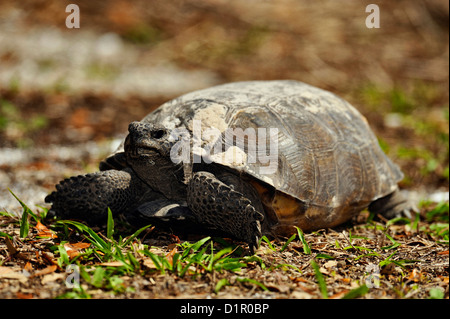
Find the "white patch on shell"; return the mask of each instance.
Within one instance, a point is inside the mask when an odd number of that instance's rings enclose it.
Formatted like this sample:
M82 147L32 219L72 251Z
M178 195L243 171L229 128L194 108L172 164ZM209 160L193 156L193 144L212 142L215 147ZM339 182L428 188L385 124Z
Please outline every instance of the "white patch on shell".
M220 104L216 103L211 103L208 107L198 110L195 115L193 119L194 120L200 121L202 128L202 134L205 129L210 128L215 128L222 132L228 127L227 123L225 121L225 116L226 110L224 106ZM193 122L189 123L189 127L192 131L193 127Z
M179 126L181 122L181 120L177 117L172 116L168 116L163 120L161 124L168 129L171 130Z
M192 120L188 125L189 129L193 134L192 138L193 146L192 150L193 154L204 157L209 156L204 148L207 145L212 146L216 140L220 137L220 133L226 130L228 126L225 120L226 109L223 105L216 103L212 103L205 108L197 110ZM217 154L219 159L221 157ZM215 162L215 159L211 160Z
M313 87L306 86L301 93L301 97L311 101L313 103L305 105L305 110L311 113L316 114L320 113L329 112L330 108L342 113L350 120L351 118L348 112L356 113L355 112L354 108L346 101L340 98L334 94L330 92L326 91Z
M243 150L236 146L232 146L227 149L227 151L211 155L210 158L213 162L220 163L225 165L229 165L235 167L243 167L246 165L247 161L247 155Z
M319 113L321 110L321 108L316 105L308 105L304 108L308 111L315 114Z
M333 196L333 198L331 200L331 207L339 207L341 204L337 196Z

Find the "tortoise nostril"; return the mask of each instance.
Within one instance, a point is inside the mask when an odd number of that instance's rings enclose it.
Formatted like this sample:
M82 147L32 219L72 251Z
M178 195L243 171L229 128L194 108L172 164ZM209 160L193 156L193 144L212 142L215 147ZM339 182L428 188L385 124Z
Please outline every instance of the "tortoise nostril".
M165 134L166 133L165 130L160 129L158 130L152 131L151 134L152 138L158 139L162 138Z

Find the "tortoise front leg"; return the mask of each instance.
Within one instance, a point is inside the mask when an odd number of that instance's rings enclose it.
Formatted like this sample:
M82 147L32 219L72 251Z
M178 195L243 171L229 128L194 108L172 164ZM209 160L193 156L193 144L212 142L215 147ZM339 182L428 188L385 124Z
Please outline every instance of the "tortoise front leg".
M105 223L106 220L108 206L113 213L121 213L137 207L143 201L141 201L150 190L151 189L138 179L131 170L109 170L83 175L75 176L62 181L56 186L56 190L47 196L44 200L48 203L53 203L49 212L61 218L67 218L84 220L90 224Z
M247 242L252 253L258 246L261 235L261 222L264 218L262 214L256 210L252 202L241 193L236 191L218 179L212 174L208 172L197 172L192 177L188 185L188 191L187 196L188 206L192 211L199 223L200 223L208 228L221 231L239 240Z

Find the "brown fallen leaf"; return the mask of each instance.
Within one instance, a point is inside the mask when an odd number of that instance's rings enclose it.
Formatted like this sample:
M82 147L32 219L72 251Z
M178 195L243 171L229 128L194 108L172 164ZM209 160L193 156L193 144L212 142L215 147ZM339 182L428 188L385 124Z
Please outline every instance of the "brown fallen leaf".
M143 265L150 269L157 269L157 267L156 266L151 258L144 258L143 261Z
M86 243L80 242L78 243L72 243L74 244L66 243L65 242L64 247L70 259L72 259L79 255L80 251L81 250L89 247L90 245L90 243Z
M440 276L442 275L438 276L438 278L440 278L445 284L449 284L449 277L447 276Z
M27 262L24 267L24 271L25 270L29 272L30 272L34 270L31 263L29 262Z
M51 252L47 252L43 251L45 252L41 252L41 255L45 261L46 261L52 265L58 265L58 261L57 260Z
M20 299L31 299L33 298L33 294L31 293L25 293L17 292L16 295L17 298Z
M347 284L351 282L351 278L343 278L340 280Z
M17 253L17 249L15 248L13 243L12 242L9 238L10 237L4 237L5 239L6 244L8 251L11 256L15 255Z
M90 247L91 243L79 242L78 243L74 243L70 245L75 248L80 250L83 249Z
M290 290L290 286L285 284L276 284L268 283L270 284L265 284L266 288L267 288L271 291L275 291L283 293L288 293Z
M4 278L7 279L16 279L23 283L27 282L28 278L22 271L15 271L10 267L8 267L0 266L0 279Z
M52 273L57 269L57 265L50 265L43 269L37 271L33 274L30 276L33 277L49 274Z
M173 257L177 251L177 247L173 248L166 256L166 257L170 265L174 264L173 263Z
M125 264L120 261L114 261L110 262L104 262L97 265L105 266L116 267L125 266L123 265Z
M37 230L38 231L37 236L43 238L57 238L57 236L53 231L49 229L44 225L40 222L38 221L35 227Z
M42 275L41 284L44 285L50 282L54 282L59 280L63 280L66 278L67 274L63 273L58 273L54 272L56 273L47 274L43 276Z
M350 291L349 289L344 289L343 291L336 293L330 296L329 299L339 299L343 297L346 293Z
M423 275L420 271L415 268L409 273L408 279L414 281L414 282L418 282L422 280L423 279Z

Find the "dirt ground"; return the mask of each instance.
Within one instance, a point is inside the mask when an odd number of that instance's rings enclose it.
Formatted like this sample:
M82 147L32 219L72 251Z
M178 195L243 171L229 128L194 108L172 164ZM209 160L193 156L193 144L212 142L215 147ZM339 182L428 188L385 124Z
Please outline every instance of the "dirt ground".
M23 210L9 192L8 187L35 211L43 200L61 178L96 171L99 160L115 148L124 135L129 122L139 119L162 103L183 93L221 83L245 80L297 79L331 91L345 98L366 116L386 153L401 167L406 176L400 186L410 192L415 200L448 201L449 178L448 167L448 33L449 11L447 1L380 1L380 28L368 29L365 22L369 14L365 10L370 1L222 1L205 0L145 1L75 1L81 8L81 28L66 29L66 2L31 1L0 1L0 211L19 213ZM192 278L144 271L140 276L123 276L124 286L134 288L119 292L88 287L90 297L98 298L322 298L311 260L315 260L325 278L329 297L340 298L370 277L370 267L387 261L381 269L379 285L364 294L362 298L429 298L433 291L441 291L444 298L448 298L448 243L433 230L441 221L427 215L438 203L420 208L420 220L416 228L400 223L389 225L383 219L368 224L366 214L339 228L304 235L313 253L306 255L301 243L295 240L282 252L283 239L274 242L275 252L265 242L256 254L267 267L288 264L269 271L263 268L260 261L249 262L240 272L215 272ZM0 219L0 232L14 237L10 241L0 235L0 298L54 298L69 291L63 283L67 273L57 267L49 247L58 242L58 238L39 239L35 228L27 240L18 239L19 225L3 215ZM166 254L179 237L156 229L146 237L149 243L158 245ZM214 288L222 278L231 284L215 293ZM267 290L249 281L243 282L238 278L249 278L263 284ZM400 245L382 250L392 244L387 234ZM333 258L316 258L322 254Z

